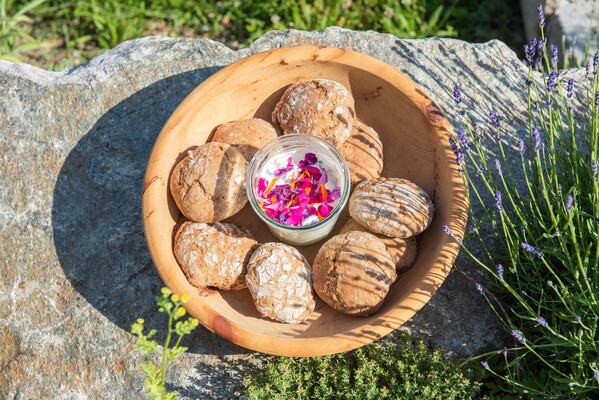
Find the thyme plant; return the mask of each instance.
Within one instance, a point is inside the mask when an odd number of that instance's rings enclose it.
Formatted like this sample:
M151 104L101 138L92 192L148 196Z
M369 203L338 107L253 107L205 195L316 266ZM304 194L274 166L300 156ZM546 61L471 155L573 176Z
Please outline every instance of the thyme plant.
M245 394L249 400L270 399L369 400L393 399L398 400L427 399L457 400L474 398L479 392L480 386L471 368L460 369L439 350L430 350L420 341L413 343L411 336L404 332L396 332L391 340L385 339L348 352L328 356L304 358L278 357L271 359L263 370L248 375L245 380L246 389Z

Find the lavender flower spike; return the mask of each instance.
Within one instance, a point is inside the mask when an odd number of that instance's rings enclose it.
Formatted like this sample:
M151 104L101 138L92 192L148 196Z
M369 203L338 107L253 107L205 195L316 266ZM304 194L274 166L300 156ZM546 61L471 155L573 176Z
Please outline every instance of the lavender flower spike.
M445 224L442 228L445 233L451 236L453 236L453 234L450 228L446 225Z
M542 28L545 26L545 18L544 14L543 5L542 4L538 4L537 7L538 15L538 19L539 27Z
M573 197L574 196L570 195L566 198L565 204L565 208L567 211L571 211L573 207Z
M469 140L468 135L463 129L459 129L457 132L457 136L459 141L461 145L463 150L466 151L469 149Z
M535 152L540 150L542 145L541 141L540 132L538 128L537 127L533 127L532 130L532 134L535 147L534 145Z
M521 155L524 155L525 151L525 144L523 140L519 138L518 141L518 148Z
M511 331L512 336L519 342L524 345L526 342L526 341L521 332L515 329Z
M597 179L598 177L599 169L597 161L593 161L591 164L591 170L593 179Z
M594 371L593 375L594 379L597 379L595 380L599 381L599 371Z
M574 78L573 80L572 78L568 80L567 89L567 97L571 99L573 95L574 82Z
M525 60L524 61L527 66L530 67L534 66L535 62L536 49L537 45L536 38L533 38L529 43L524 45Z
M496 191L495 194L495 206L497 210L497 212L502 212L504 209L502 203L502 192L500 191Z
M496 268L496 272L498 277L502 282L504 279L503 274L504 276L504 269L502 265L503 264L497 264Z
M490 369L489 365L487 361L481 361L481 365L487 370L491 370Z
M475 286L477 290L478 291L482 294L484 294L484 289L480 283L476 282Z
M494 163L497 171L500 176L502 175L502 170L500 161L497 159L495 159Z
M535 255L539 258L543 258L545 254L535 247L527 243L523 242L521 242L521 248L527 252L528 252Z
M547 43L547 38L536 41L537 42L537 56L536 63L539 64L540 64L543 57L545 48L545 44Z
M463 100L461 90L459 86L455 84L453 93L455 102L457 105L461 104Z
M595 106L599 107L599 89L595 94L595 102L594 100Z
M492 125L494 129L499 129L500 125L499 122L499 118L496 112L494 110L490 112L489 115Z
M464 108L459 105L462 103L463 99L461 90L459 86L458 85L454 85L454 89L453 94L455 103L460 107L458 113L463 116L466 112Z
M452 151L455 153L459 151L460 151L460 149L455 140L451 137L449 137L449 141Z
M552 55L552 64L555 66L557 66L559 58L558 57L558 47L555 45L551 45Z
M535 319L537 323L541 326L546 328L548 327L548 323L546 321L543 317L540 316Z
M452 149L456 157L456 163L458 166L462 164L464 160L463 157L463 152L452 137L449 137L449 142Z
M555 72L551 72L548 78L547 83L547 91L550 92L554 91L556 87L557 83L557 73Z
M594 54L593 63L593 74L598 74L599 70L599 51L598 51Z

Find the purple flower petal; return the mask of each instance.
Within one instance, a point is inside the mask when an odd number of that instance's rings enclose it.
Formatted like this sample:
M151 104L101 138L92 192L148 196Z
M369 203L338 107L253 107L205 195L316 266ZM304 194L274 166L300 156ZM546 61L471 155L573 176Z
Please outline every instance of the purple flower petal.
M274 171L274 175L275 177L279 177L284 174L292 170L293 168L293 164L292 157L289 157L287 161L287 166L282 168L277 169Z
M328 181L328 175L325 169L322 169L321 171L322 173L317 183L320 184L326 184Z
M327 198L327 202L333 202L340 198L341 193L340 191L340 187L336 187L331 191L329 196Z
M305 156L305 165L315 165L318 160L315 154L313 153L306 153Z

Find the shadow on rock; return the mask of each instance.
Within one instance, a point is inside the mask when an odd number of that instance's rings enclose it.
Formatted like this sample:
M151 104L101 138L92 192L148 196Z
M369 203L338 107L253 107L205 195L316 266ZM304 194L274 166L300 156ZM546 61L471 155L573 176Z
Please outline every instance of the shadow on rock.
M182 385L167 385L168 391L177 391L183 399L239 399L245 393L244 379L250 374L256 373L259 369L258 365L245 358L237 358L233 360L229 357L217 357L214 363L200 363L195 366L193 371L190 375L188 384Z
M161 80L137 92L117 105L100 118L91 130L80 140L67 157L56 182L53 201L52 222L55 246L60 263L71 283L91 304L111 321L127 332L136 317L143 317L148 327L159 329L158 341L165 325L165 316L156 312L154 297L163 285L154 268L145 242L141 214L141 191L146 162L158 134L170 115L182 100L198 85L219 69L219 67L198 69ZM201 327L186 341L191 352L223 355L243 353L247 351L232 344Z

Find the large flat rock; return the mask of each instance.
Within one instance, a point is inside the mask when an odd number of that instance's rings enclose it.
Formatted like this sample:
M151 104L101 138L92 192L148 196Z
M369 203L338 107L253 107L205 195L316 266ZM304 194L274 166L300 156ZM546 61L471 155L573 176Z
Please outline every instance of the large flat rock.
M136 317L143 316L152 328L164 325L163 315L155 313L153 297L162 285L146 249L140 214L141 190L145 164L153 144L167 118L188 93L217 70L252 53L283 46L317 44L349 48L376 57L403 71L431 95L457 129L461 126L451 98L454 84L459 83L466 93L466 100L477 107L468 112L481 123L481 135L488 137L487 113L494 108L501 116L507 141L525 132L524 80L527 72L511 50L498 41L475 45L451 39L400 40L390 35L333 28L320 32L289 31L268 33L249 48L236 52L211 40L147 38L127 42L77 68L57 73L46 72L31 66L0 61L0 398L53 398L143 398L143 376L137 366L142 358L131 349L135 338L127 331ZM469 277L454 271L429 303L408 323L411 330L434 346L440 346L456 359L470 356L489 343L500 344L501 339L494 319ZM233 398L239 395L244 372L265 357L236 346L201 328L187 342L191 349L172 368L168 381L188 398ZM461 257L457 264L471 276L476 271ZM486 138L490 152L494 142Z

